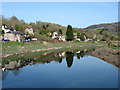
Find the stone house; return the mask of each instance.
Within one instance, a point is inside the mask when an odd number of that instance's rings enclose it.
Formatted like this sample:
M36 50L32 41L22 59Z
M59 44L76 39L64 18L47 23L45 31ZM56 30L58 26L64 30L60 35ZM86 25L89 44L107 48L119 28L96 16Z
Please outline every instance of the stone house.
M4 36L0 35L0 41L2 41L3 37Z
M21 42L22 40L23 35L24 37L24 33L19 31L14 31L11 33L5 33L3 37L4 40L7 39L11 41L16 41Z
M15 41L15 35L12 33L5 33L3 39L6 40Z
M34 34L34 32L33 28L26 28L25 30L25 34Z

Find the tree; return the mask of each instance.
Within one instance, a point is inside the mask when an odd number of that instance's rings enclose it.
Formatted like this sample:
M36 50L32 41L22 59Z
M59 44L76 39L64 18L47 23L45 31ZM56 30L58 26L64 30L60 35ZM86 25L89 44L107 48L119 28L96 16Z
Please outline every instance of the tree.
M68 41L72 41L74 37L73 34L73 30L71 25L69 25L67 26L66 37L67 42Z
M80 36L81 41L84 41L85 40L85 36L82 32Z
M80 59L81 56L80 53L77 53L77 59Z
M80 32L77 33L77 38L80 38Z
M62 35L63 33L61 29L59 29L59 34Z
M13 16L9 19L12 21L19 21L19 19L15 16Z

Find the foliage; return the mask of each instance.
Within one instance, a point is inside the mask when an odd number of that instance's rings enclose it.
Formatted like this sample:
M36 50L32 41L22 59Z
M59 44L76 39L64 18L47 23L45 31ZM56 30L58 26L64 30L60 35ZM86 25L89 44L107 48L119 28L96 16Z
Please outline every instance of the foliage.
M59 29L59 34L62 35L63 33L61 29Z
M80 37L81 41L84 41L85 39L85 34L81 33Z
M77 34L77 38L80 38L80 34L81 35L79 31Z
M66 37L67 42L68 41L72 41L74 37L73 34L72 26L70 25L67 26Z
M39 33L34 37L39 37L43 36L47 38L49 38L49 33L54 32L58 32L58 34L62 35L66 35L66 40L71 41L72 41L74 37L73 34L73 33L77 33L77 37L82 39L83 42L85 38L84 37L85 36L89 39L93 39L95 41L99 40L102 41L113 41L120 40L118 33L118 23L101 24L89 26L86 28L80 29L82 28L72 28L72 26L68 25L67 27L61 26L62 25L47 22L37 21L34 23L35 22L25 23L23 19L19 20L16 16L12 16L11 18L3 18L5 17L0 18L1 21L2 19L2 24L3 24L7 25L10 29L19 31L24 32L26 28L31 28L29 27L33 28L34 32L35 33ZM0 33L3 34L4 32L0 30ZM94 38L94 35L96 35L96 38ZM84 36L83 35L84 33Z

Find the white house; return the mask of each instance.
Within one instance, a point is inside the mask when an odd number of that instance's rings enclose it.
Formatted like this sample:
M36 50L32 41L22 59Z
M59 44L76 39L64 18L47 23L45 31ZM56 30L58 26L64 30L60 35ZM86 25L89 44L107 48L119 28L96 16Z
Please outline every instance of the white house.
M66 41L65 38L65 36L61 35L60 36L57 32L53 32L52 39L57 39L61 41Z
M58 37L60 41L66 41L65 38L65 36L60 36Z
M57 32L53 32L52 39L54 39L58 38L58 33Z
M11 31L6 25L2 25L2 29L4 32L5 33L11 32Z

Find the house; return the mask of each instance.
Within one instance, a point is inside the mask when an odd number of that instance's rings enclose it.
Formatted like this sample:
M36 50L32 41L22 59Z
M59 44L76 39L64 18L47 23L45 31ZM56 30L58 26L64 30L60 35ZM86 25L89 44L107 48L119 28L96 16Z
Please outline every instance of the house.
M34 34L34 32L33 28L26 28L25 30L25 34Z
M16 41L21 42L22 40L22 36L25 34L22 32L18 31L14 31L10 33L5 33L3 37L4 40Z
M65 36L61 35L58 37L58 40L62 41L66 41Z
M3 39L4 40L16 41L15 40L15 35L12 33L5 33Z
M13 31L5 25L2 25L2 31L3 29L4 33L9 33Z
M3 37L4 36L0 35L0 41L2 41Z
M61 35L60 36L57 32L53 32L52 39L56 39L62 41L66 41L65 38L65 36Z
M54 39L58 38L58 33L57 32L53 32L52 39Z

